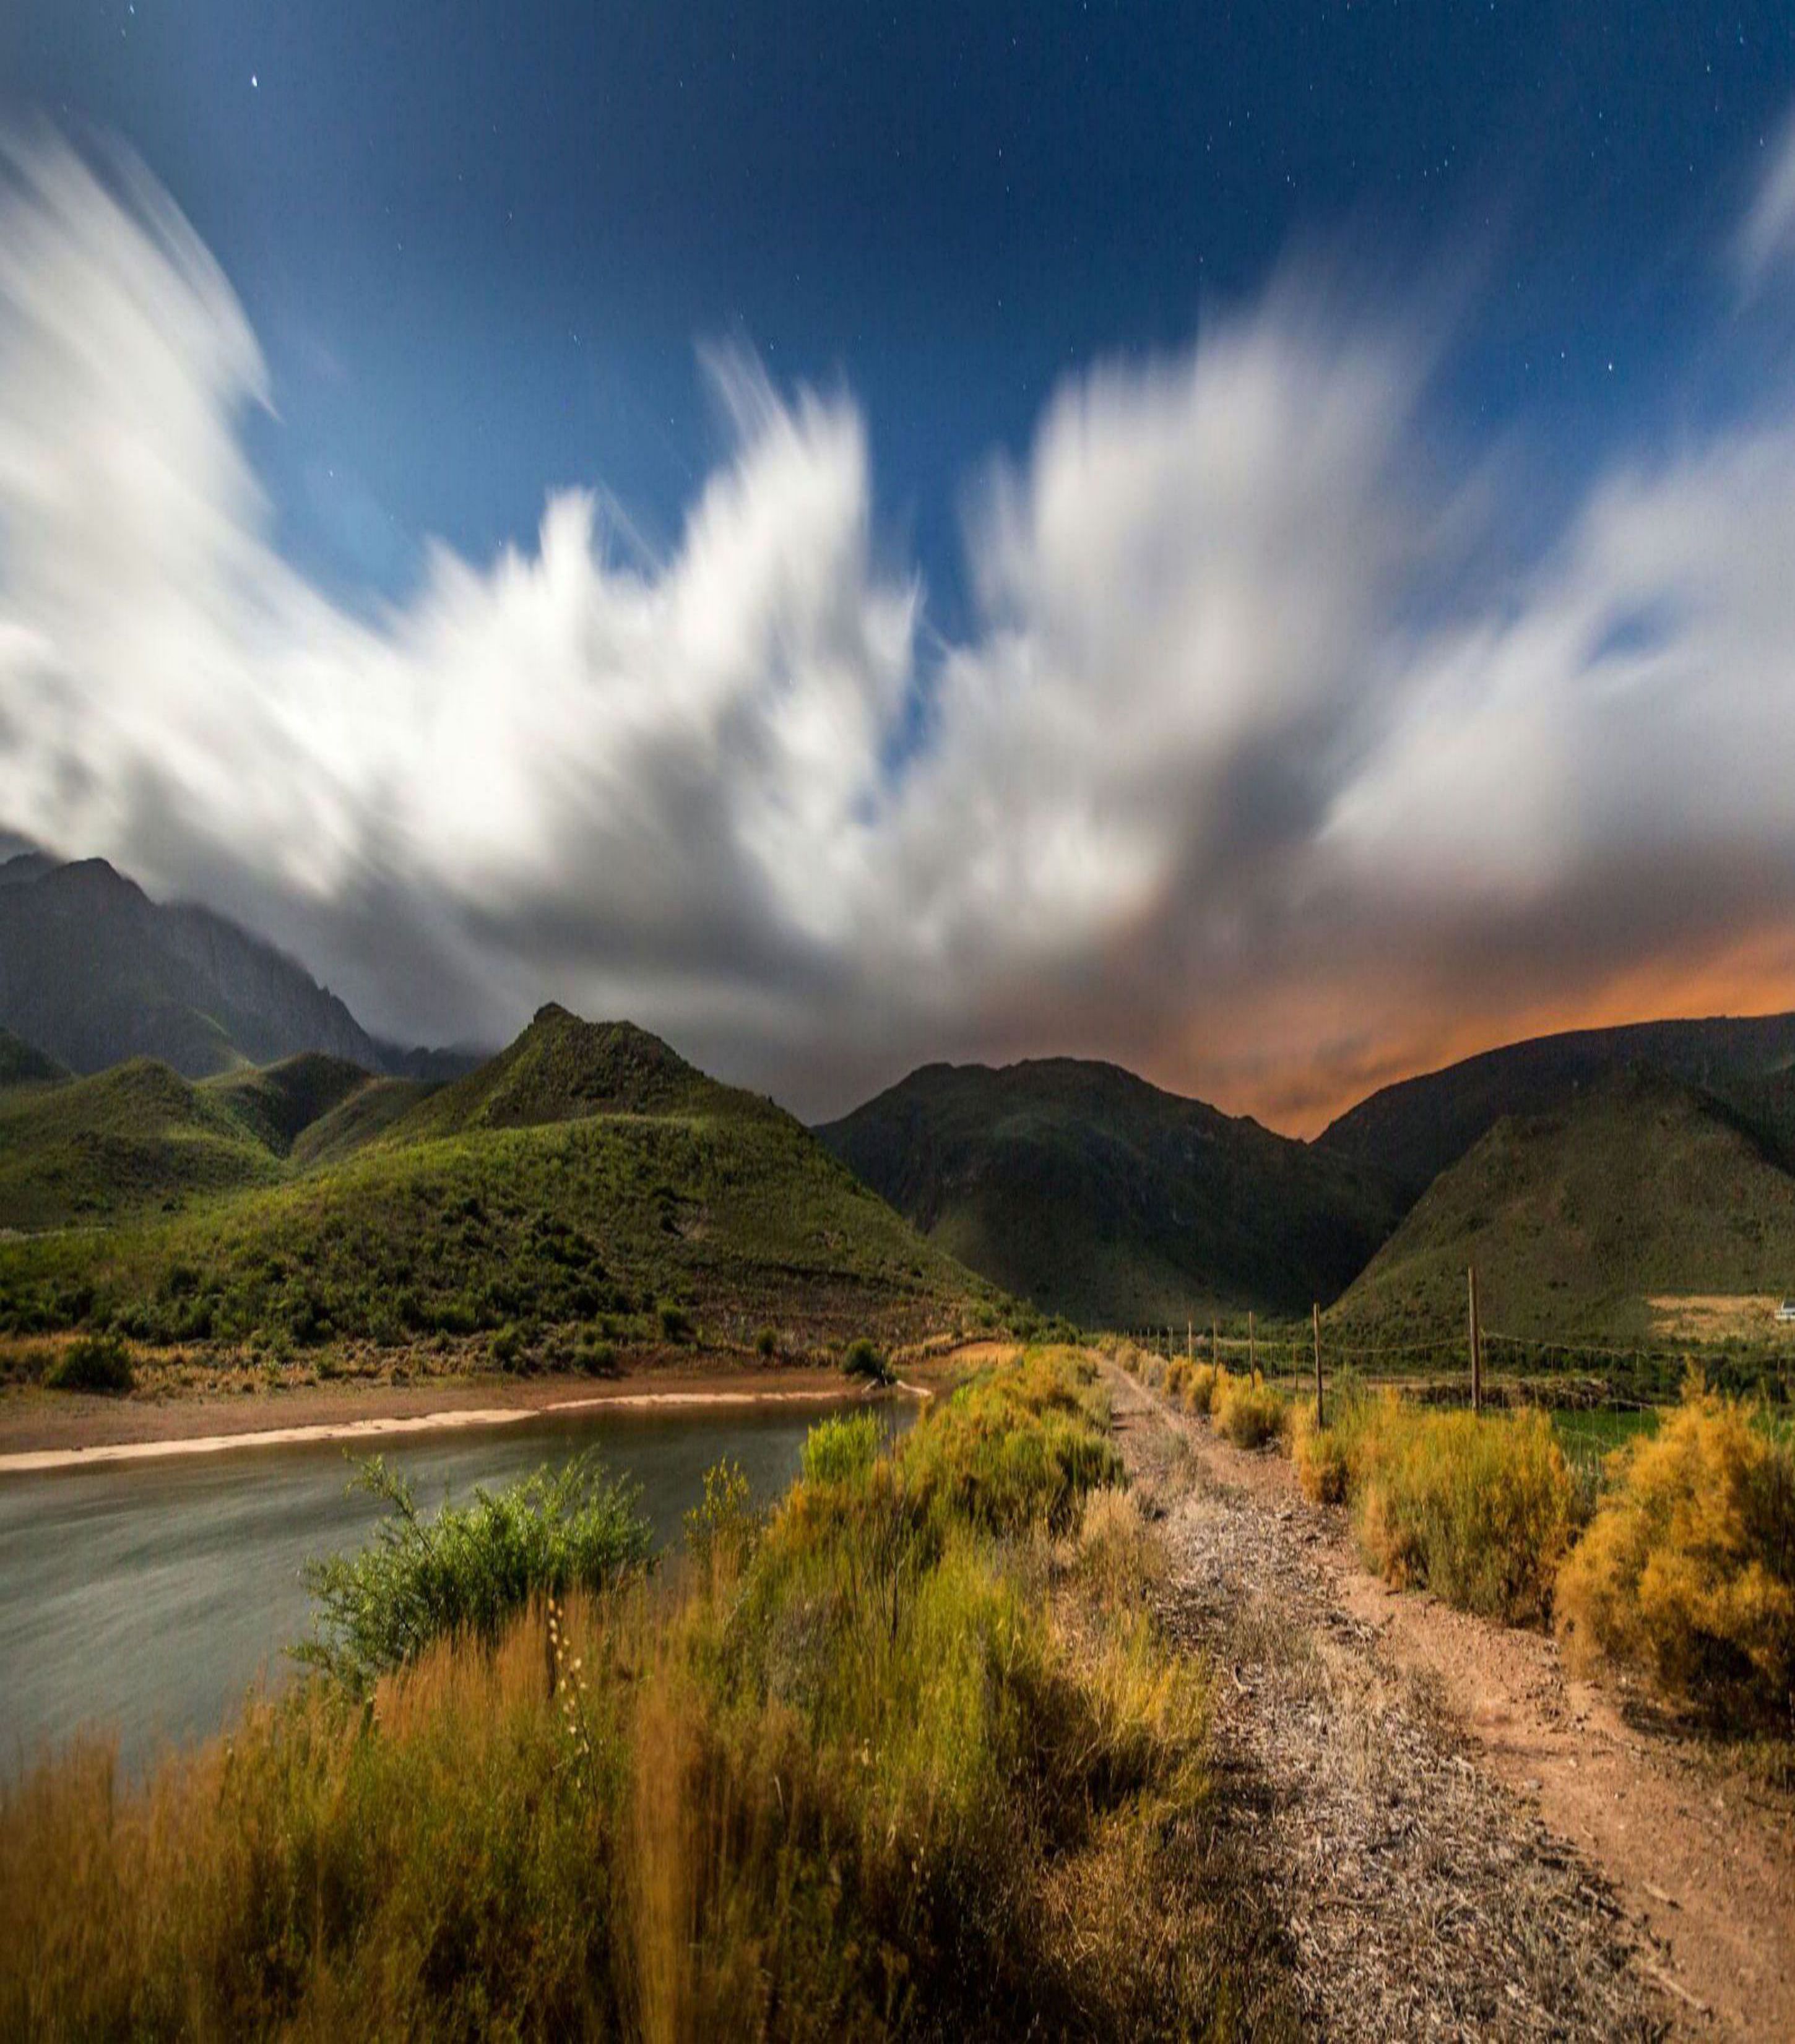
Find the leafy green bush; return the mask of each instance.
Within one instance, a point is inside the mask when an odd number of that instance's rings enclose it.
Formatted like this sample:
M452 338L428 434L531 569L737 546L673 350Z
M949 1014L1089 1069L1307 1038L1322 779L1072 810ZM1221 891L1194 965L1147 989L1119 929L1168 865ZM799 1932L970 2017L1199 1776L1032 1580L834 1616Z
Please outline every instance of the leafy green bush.
M990 1531L1015 1534L1039 1523L1059 1534L1071 1530L1090 1490L1122 1481L1122 1466L1107 1432L1107 1416L1092 1365L1082 1356L1032 1354L1021 1362L972 1379L944 1404L930 1407L898 1450L898 1469L919 1507L938 1508Z
M680 1343L689 1339L692 1333L692 1323L687 1313L676 1304L663 1301L658 1308L657 1316L659 1327L663 1337L670 1342Z
M894 1381L884 1355L871 1339L862 1336L850 1342L844 1353L841 1366L845 1374L877 1385L886 1385Z
M509 1617L534 1598L603 1589L649 1558L651 1531L637 1511L636 1490L606 1477L594 1458L584 1454L553 1475L545 1469L495 1493L476 1488L472 1504L421 1515L407 1484L378 1456L362 1466L356 1483L391 1507L372 1540L358 1552L308 1562L303 1577L319 1607L315 1636L295 1650L299 1658L329 1671L359 1692L380 1674L412 1662L440 1637L466 1633L490 1645Z
M763 1326L756 1332L754 1346L756 1354L763 1360L771 1360L778 1352L778 1335L771 1326Z
M612 1342L600 1336L592 1329L582 1330L575 1343L575 1358L580 1368L591 1375L608 1375L615 1371L618 1354Z
M113 1334L80 1336L67 1345L44 1370L41 1379L46 1387L56 1389L119 1394L130 1392L136 1381L129 1350L123 1340Z
M1606 1486L1591 1523L1559 1577L1557 1623L1574 1664L1605 1654L1648 1669L1673 1696L1727 1719L1788 1725L1795 1701L1795 1451L1756 1424L1752 1408L1733 1399L1691 1390L1651 1437L1639 1436L1609 1456Z

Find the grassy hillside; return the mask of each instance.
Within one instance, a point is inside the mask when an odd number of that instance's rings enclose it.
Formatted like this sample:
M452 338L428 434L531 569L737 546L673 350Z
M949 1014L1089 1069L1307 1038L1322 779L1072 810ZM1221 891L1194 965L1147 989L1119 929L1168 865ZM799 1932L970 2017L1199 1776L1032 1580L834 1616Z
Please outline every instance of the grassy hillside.
M1197 1318L1243 1306L1297 1310L1335 1297L1356 1274L1395 1220L1395 1210L1376 1173L1154 1087L1112 1065L1056 1058L1004 1067L929 1066L819 1134L824 1142L942 1248L1010 1291L1089 1324L1131 1325Z
M372 1083L369 1073L349 1060L318 1052L305 1052L263 1068L248 1067L204 1082L203 1091L209 1099L222 1105L272 1154L286 1156L303 1134Z
M762 1324L829 1340L863 1332L892 1338L947 1326L978 1304L982 1288L849 1175L798 1124L765 1100L711 1082L653 1039L624 1025L590 1025L551 1008L505 1053L465 1084L420 1098L363 1086L349 1092L296 1142L289 1162L255 1141L229 1105L243 1089L189 1087L164 1070L157 1084L256 1157L262 1185L97 1232L73 1231L0 1245L0 1328L21 1332L106 1324L146 1341L300 1347L480 1339L505 1359L565 1353L575 1338L683 1339L690 1331L745 1343ZM256 1114L266 1112L285 1070L247 1096ZM342 1074L314 1073L309 1097L322 1098L342 1083ZM344 1155L356 1116L360 1147Z
M279 1161L253 1128L234 1111L229 1099L183 1079L164 1064L140 1058L97 1075L58 1085L15 1086L0 1093L0 1228L29 1230L102 1223L144 1208L178 1205L195 1195L218 1193L273 1180Z
M1566 1107L1582 1090L1616 1073L1646 1066L1751 1110L1755 1096L1795 1068L1795 1013L1766 1016L1668 1021L1569 1032L1509 1045L1381 1089L1336 1120L1318 1139L1319 1147L1392 1177L1406 1206L1506 1115L1542 1115Z
M1757 1129L1714 1097L1659 1074L1638 1070L1612 1074L1555 1113L1503 1119L1428 1190L1338 1306L1337 1320L1424 1335L1458 1332L1464 1324L1466 1265L1477 1263L1485 1318L1489 1327L1532 1339L1639 1339L1650 1330L1649 1297L1666 1293L1759 1293L1795 1289L1795 1180Z

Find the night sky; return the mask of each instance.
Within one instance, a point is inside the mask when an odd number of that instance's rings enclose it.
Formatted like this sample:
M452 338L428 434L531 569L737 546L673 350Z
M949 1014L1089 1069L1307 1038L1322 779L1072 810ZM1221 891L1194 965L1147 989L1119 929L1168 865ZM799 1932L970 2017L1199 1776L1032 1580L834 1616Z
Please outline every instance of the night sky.
M1520 1032L1578 1021L1795 1005L1795 11L1604 6L773 7L17 0L0 15L0 114L10 141L0 240L0 825L233 912L298 951L373 1026L413 1038L499 1039L547 997L657 1026L711 1066L820 1114L931 1058L1080 1051L1304 1131L1374 1082Z

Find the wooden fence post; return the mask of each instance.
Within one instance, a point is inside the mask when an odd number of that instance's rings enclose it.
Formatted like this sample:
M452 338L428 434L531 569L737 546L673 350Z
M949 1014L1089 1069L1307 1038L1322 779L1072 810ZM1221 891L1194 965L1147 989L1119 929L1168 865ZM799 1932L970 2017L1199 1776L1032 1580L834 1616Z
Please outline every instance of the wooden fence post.
M1218 1325L1216 1320L1212 1320L1211 1362L1213 1368L1219 1368L1219 1337Z
M1249 1381L1254 1381L1257 1375L1255 1313L1250 1308L1248 1316Z
M1474 1413L1481 1413L1482 1401L1482 1354L1477 1274L1474 1264L1468 1267L1469 1341L1471 1378L1471 1403Z
M1322 1364L1318 1304L1312 1303L1316 1427L1319 1430L1325 1426Z

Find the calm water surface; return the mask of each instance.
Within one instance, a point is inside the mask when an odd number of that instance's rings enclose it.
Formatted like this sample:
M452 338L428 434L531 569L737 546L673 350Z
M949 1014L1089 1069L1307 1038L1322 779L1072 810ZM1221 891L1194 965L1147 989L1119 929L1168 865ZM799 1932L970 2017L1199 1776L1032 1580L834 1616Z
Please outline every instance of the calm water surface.
M127 1765L138 1765L162 1742L218 1731L258 1676L281 1679L290 1669L283 1650L308 1631L310 1608L298 1575L306 1558L359 1546L381 1510L375 1500L346 1489L352 1471L339 1443L233 1451L198 1459L0 1477L0 1771L13 1772L47 1740L60 1740L83 1724L115 1727ZM795 1475L803 1438L828 1408L799 1405L571 1416L371 1443L407 1477L423 1507L563 1462L587 1447L642 1486L641 1508L663 1544L678 1538L684 1513L700 1498L703 1472L725 1455L740 1463L760 1498L775 1496ZM907 1404L883 1408L889 1424L901 1427L913 1416Z

